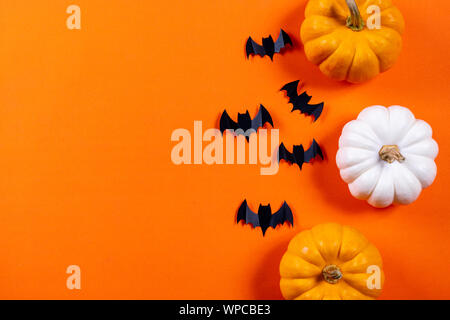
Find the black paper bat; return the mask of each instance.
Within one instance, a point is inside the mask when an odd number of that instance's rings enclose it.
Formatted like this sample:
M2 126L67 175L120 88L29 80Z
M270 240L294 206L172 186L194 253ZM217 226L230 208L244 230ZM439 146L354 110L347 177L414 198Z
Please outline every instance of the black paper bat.
M254 41L250 36L248 39L246 45L246 54L248 59L250 54L257 54L263 57L267 54L273 62L273 57L275 53L279 53L285 46L289 44L292 46L292 41L288 34L284 30L280 29L280 33L278 38L275 43L271 35L267 38L262 38L262 45L260 45Z
M257 213L254 212L249 208L246 200L245 199L238 211L237 218L237 223L244 219L245 224L251 224L253 228L260 227L264 236L267 229L270 227L274 228L280 224L283 225L287 220L293 227L293 215L291 210L285 201L280 209L273 214L271 208L270 204L266 206L260 205Z
M294 145L292 153L288 151L285 147L283 143L279 146L278 155L279 161L284 160L292 164L297 164L301 170L303 163L308 163L318 155L319 155L323 161L324 157L321 149L317 142L313 138L313 141L309 149L305 151L302 145Z
M269 123L273 126L273 122L271 116L267 110L263 105L260 106L259 110L256 116L252 120L249 114L248 109L245 114L238 113L238 118L237 122L232 121L225 109L220 119L220 130L223 134L225 130L229 129L234 130L242 129L245 133L248 129L252 129L256 131L261 127L263 127L265 123Z
M289 98L289 103L292 103L293 107L291 111L292 112L296 110L300 110L300 112L314 117L314 122L318 119L323 111L324 103L322 102L318 104L311 105L309 103L312 97L307 94L306 91L298 95L297 91L299 80L297 80L283 86L280 91L286 91L286 93Z

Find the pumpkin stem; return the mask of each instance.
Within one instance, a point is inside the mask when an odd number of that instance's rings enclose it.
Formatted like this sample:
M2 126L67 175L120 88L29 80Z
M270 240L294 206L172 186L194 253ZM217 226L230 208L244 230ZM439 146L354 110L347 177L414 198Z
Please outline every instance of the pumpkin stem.
M336 284L343 276L341 271L338 266L334 265L327 265L322 271L323 276L325 281L331 284Z
M399 163L405 161L405 157L401 154L398 146L396 145L385 145L380 149L379 154L380 158L384 161L385 161L389 163L393 163L396 159Z
M354 31L359 31L363 30L364 26L364 22L361 16L360 12L356 3L355 0L346 0L346 2L348 6L350 11L350 15L347 19L346 24L347 27Z

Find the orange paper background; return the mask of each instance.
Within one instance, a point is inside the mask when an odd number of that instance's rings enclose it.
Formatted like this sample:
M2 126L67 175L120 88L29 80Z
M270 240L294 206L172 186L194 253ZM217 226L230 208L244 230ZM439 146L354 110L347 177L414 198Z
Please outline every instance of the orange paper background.
M403 52L395 68L360 86L330 81L305 59L299 36L306 0L269 0L121 1L76 0L82 11L82 30L66 29L66 9L73 1L12 1L0 0L0 298L71 298L280 299L278 265L290 239L298 232L324 222L346 223L362 231L379 249L385 262L386 282L382 299L450 299L449 254L449 131L450 65L448 59L449 30L446 13L450 12L449 1L395 0L406 21ZM341 128L365 107L373 104L406 106L432 126L440 149L437 180L412 205L378 210L352 198L334 163ZM253 116L262 102L269 110L285 144L309 144L313 137L324 147L327 160L304 166L303 172L282 162L278 175L261 177L258 165L189 165L175 166L171 161L171 132L179 127L193 130L193 120L202 120L204 129L216 127L224 107L233 116L248 109ZM294 208L295 226L268 230L264 238L259 230L234 223L236 210L245 197L254 209L261 202L278 207L284 199ZM301 78L314 102L326 101L323 115L316 123L291 111L284 94L277 91L284 83ZM277 36L280 26L293 37L295 48L275 57L273 64L268 57L245 59L244 46L247 37ZM82 267L82 290L67 290L65 268L73 263Z

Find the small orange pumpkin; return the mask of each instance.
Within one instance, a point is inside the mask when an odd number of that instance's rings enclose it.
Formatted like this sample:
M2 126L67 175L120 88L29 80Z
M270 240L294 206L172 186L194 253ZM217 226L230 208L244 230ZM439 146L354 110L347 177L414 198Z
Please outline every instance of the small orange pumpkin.
M309 230L301 232L292 239L280 263L280 273L281 277L280 284L281 292L285 299L296 299L300 300L309 299L314 300L331 299L344 300L375 299L380 295L384 281L384 273L382 269L382 259L376 247L372 244L359 232L351 227L332 223L319 225Z
M386 71L394 65L401 51L402 45L402 34L404 30L404 22L401 12L388 0L309 0L305 12L305 19L301 27L301 36L306 56L313 63L319 65L320 70L326 75L337 80L346 80L353 83L359 83L373 78L381 72ZM373 24L375 8L380 11L377 15L379 25Z

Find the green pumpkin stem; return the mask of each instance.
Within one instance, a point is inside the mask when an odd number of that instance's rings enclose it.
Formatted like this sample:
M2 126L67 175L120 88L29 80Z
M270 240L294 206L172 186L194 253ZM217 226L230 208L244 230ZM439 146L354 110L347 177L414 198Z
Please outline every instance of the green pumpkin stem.
M337 284L339 281L343 276L343 275L339 267L335 265L328 265L322 269L322 274L325 281L331 284Z
M354 31L359 31L363 30L364 26L364 22L361 16L360 12L356 3L355 0L346 0L346 2L348 6L350 11L350 15L347 19L346 24L347 27Z

